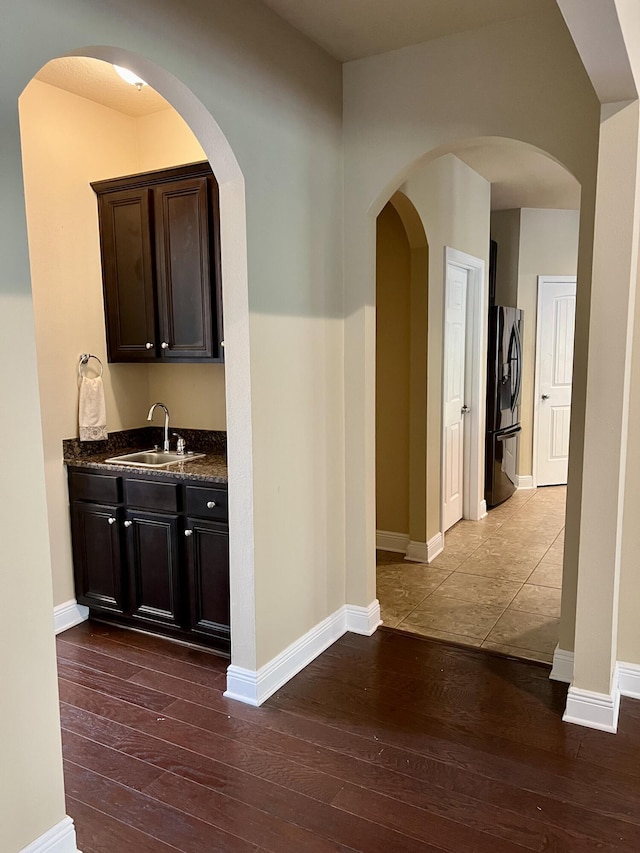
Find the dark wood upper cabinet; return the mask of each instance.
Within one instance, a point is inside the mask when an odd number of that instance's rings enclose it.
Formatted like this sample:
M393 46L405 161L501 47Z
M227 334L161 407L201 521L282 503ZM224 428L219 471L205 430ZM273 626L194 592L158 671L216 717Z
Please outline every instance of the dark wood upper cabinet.
M218 186L208 163L204 162L165 170L92 183L98 199L106 326L109 361L223 361Z

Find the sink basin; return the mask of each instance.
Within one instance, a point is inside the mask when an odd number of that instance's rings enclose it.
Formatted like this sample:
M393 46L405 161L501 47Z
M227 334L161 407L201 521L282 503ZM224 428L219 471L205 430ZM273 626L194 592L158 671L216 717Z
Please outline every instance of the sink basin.
M105 462L115 464L147 468L163 468L183 462L188 462L202 457L206 454L198 453L193 453L179 454L175 451L147 450L122 455L106 459Z

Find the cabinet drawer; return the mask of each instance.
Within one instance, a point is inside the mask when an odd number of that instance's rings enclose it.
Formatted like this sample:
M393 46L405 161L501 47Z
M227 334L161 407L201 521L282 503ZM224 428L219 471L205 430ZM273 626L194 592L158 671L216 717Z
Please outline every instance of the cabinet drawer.
M224 521L228 521L228 493L226 489L195 486L186 486L186 515L208 519Z
M89 501L97 503L119 503L121 499L121 477L91 473L71 472L69 480L71 500Z
M124 484L125 492L125 501L127 505L148 509L170 512L177 512L179 508L179 487L177 483L166 483L134 479L126 479Z

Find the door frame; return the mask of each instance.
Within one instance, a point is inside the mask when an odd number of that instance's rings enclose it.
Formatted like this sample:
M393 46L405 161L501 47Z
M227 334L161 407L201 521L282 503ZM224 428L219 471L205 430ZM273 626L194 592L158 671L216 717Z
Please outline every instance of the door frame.
M465 349L465 397L470 409L465 421L463 459L463 518L476 521L486 516L487 510L484 494L484 439L486 420L485 402L486 374L486 303L485 260L445 245L444 258L444 291L442 325L443 333L442 361L441 428L440 529L443 529L445 452L444 433L444 409L443 400L444 388L445 316L449 266L456 266L468 271L467 298L467 315Z
M541 325L539 321L542 307L542 284L577 284L577 275L568 276L554 275L537 275L536 333L535 364L534 386L533 390L534 400L532 415L532 486L537 489L538 483L538 448L539 430L538 421L540 394L539 386L540 378Z

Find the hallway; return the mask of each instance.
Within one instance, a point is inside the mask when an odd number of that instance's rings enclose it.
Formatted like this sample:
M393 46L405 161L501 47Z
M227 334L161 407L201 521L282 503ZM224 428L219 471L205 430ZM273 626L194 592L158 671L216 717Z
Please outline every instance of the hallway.
M558 639L563 555L566 486L517 491L508 501L494 509L480 522L460 521L445 535L445 551L429 565L403 561L399 554L378 550L377 593L385 626L466 645L485 648L528 659L550 663Z

